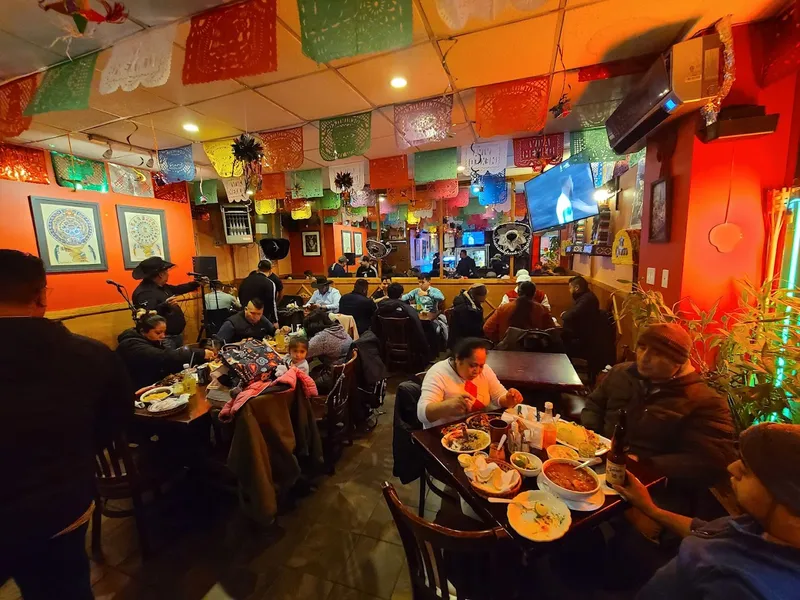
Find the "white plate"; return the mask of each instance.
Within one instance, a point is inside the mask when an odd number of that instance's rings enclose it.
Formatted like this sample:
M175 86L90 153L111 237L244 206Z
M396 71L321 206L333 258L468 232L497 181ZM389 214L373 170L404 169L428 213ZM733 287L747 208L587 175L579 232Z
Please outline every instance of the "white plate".
M467 429L467 433L473 433L478 434L482 437L482 441L479 442L477 446L469 450L455 450L449 447L448 443L454 432L452 432L442 437L441 442L443 446L450 451L455 453L462 454L462 453L471 454L475 452L483 450L491 445L491 438L489 433L475 429Z
M174 410L188 404L188 394L184 394L178 398L170 397L163 400L151 403L147 405L147 411L153 413L160 413Z
M595 456L602 456L610 450L611 440L603 436L596 434L600 441L604 443L604 446L600 448L596 451ZM557 437L557 443L558 443L579 452L578 448L575 446L562 440ZM571 423L575 425L580 425L570 421L562 421L566 423Z
M541 517L537 517L534 511L522 509L519 505L509 504L507 510L507 517L512 528L521 536L535 542L549 542L563 537L569 529L572 521L570 511L562 499L546 491L533 491L523 491L513 499L529 503L541 502L547 506L550 514L554 515L556 519L545 531L541 527Z
M585 501L578 501L566 499L559 495L557 491L551 487L550 488L541 473L537 478L537 485L539 489L550 493L554 495L564 502L571 510L582 512L592 512L603 507L605 500L605 496L602 490L603 486Z
M167 392L170 395L161 400L167 399L172 395L173 389L171 386L161 386L149 390L141 395L140 401L145 403L154 402L154 400L148 400L148 397L154 394Z

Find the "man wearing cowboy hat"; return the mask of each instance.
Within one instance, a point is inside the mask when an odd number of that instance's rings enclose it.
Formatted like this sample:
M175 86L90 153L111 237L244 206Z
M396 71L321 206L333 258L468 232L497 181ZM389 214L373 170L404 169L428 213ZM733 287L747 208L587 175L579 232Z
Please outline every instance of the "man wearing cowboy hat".
M331 312L338 312L341 294L337 289L330 285L334 282L323 276L316 277L316 282L311 285L316 288L309 301L304 307L312 310L318 308L326 309Z
M142 261L134 270L132 275L135 280L142 280L133 293L132 302L136 307L155 311L166 319L167 325L166 337L163 341L164 347L175 349L183 345L183 334L186 324L185 317L179 305L178 296L194 291L200 287L200 282L196 281L178 285L168 285L169 270L176 266L160 257L151 257Z

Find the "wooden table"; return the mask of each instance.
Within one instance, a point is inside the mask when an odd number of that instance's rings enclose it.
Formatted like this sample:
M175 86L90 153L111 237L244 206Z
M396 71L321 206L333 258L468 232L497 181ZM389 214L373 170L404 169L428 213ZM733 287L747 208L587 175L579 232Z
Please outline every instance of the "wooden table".
M204 418L210 411L212 407L206 397L206 385L197 385L197 392L189 398L189 408L184 410L179 413L165 417L160 417L147 412L146 409L135 409L135 417L139 424L147 424L151 425L155 422L164 422L173 425L179 425L187 426L200 419Z
M510 525L507 516L507 505L491 503L475 491L457 460L458 454L449 451L441 445L441 426L429 429L413 431L412 436L416 443L424 450L426 457L426 470L438 478L444 477L444 483L456 489L459 494L475 512L479 516L491 527L500 526L526 550L549 550L556 542L545 544L532 542L518 535ZM566 535L558 543L572 539L580 532L585 531L596 526L622 511L629 506L617 495L605 496L604 506L593 512L572 511L572 524ZM664 477L630 460L627 467L649 488L663 481ZM536 478L524 478L521 491L537 489ZM545 451L534 451L544 462L547 458ZM424 498L420 503L420 514L424 509ZM424 476L420 480L420 485L424 487Z
M548 390L565 392L582 390L584 386L566 354L542 353L503 351L489 351L486 364L494 371L501 383L508 387L513 387L525 390Z

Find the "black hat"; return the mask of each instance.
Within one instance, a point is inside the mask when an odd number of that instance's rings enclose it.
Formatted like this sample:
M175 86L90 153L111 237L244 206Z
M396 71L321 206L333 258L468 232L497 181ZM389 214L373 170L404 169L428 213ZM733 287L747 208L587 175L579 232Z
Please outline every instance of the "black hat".
M273 260L277 260L285 258L289 252L290 243L288 239L280 238L266 238L259 241L266 258Z
M315 282L311 284L312 288L316 288L321 287L325 285L329 285L334 283L334 281L329 279L325 276L317 276Z
M176 265L167 261L160 257L150 257L138 263L140 264L133 270L132 276L134 280L140 280L148 278L160 272L171 268Z

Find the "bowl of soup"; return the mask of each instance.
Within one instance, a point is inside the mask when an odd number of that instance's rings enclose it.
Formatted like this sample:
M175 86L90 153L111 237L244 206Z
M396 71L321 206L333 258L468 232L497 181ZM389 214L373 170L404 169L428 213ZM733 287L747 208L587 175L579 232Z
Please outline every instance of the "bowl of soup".
M542 469L542 475L547 485L552 487L554 492L568 500L585 501L599 490L600 481L596 473L588 467L577 469L573 468L581 463L579 461L564 459L550 459L544 462Z

